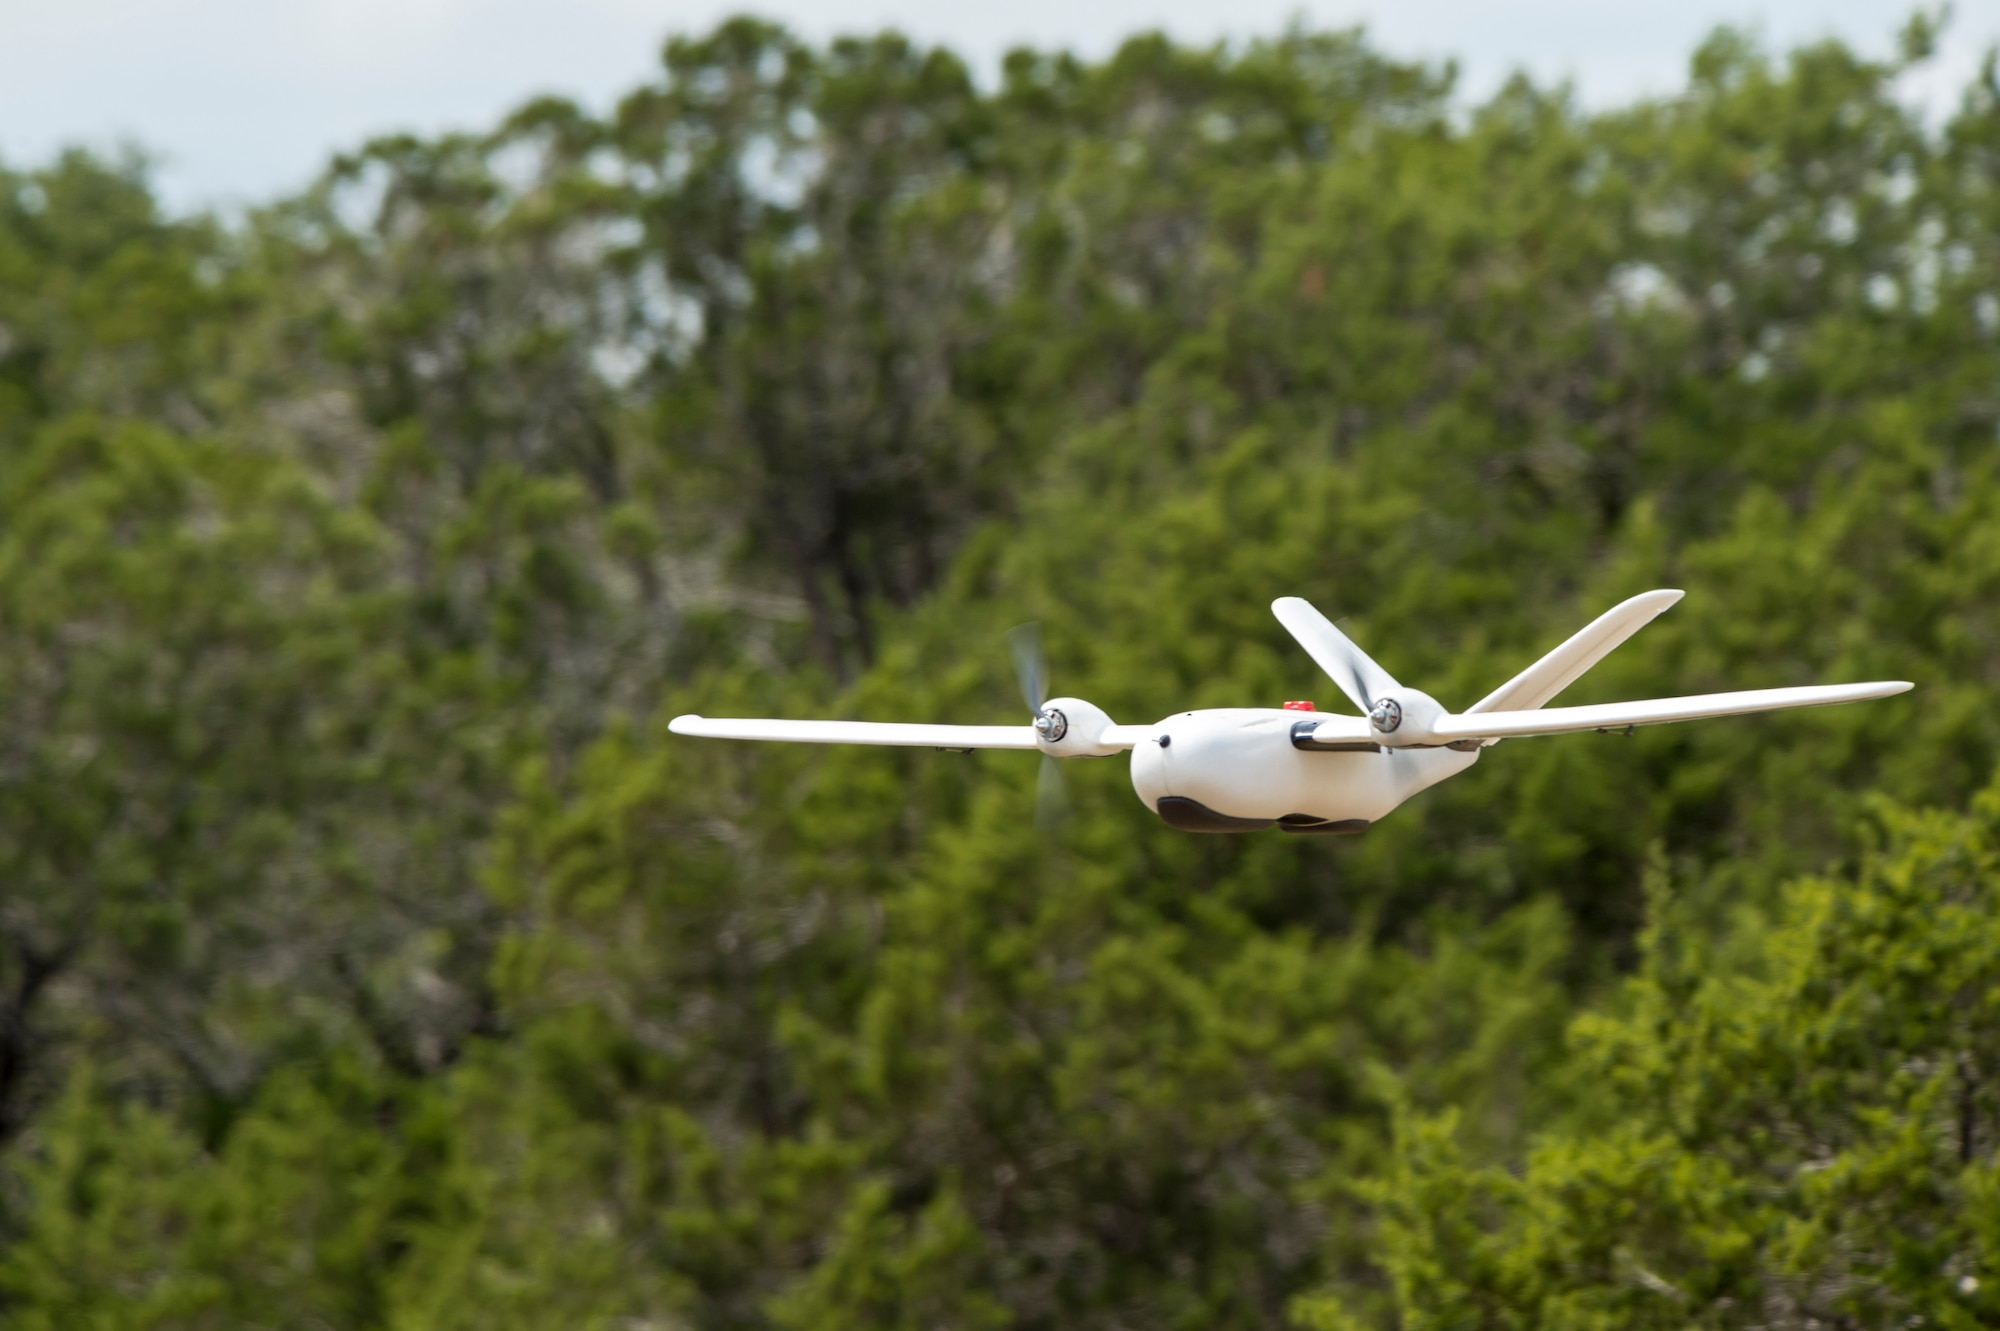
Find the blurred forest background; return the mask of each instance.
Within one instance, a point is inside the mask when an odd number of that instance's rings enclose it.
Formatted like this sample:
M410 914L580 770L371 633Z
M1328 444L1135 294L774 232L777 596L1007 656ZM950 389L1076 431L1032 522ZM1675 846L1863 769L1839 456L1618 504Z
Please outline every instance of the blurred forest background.
M1934 38L1919 20L1887 62L1832 44L1778 53L1724 30L1695 52L1681 93L1599 114L1524 80L1466 106L1445 69L1397 63L1349 32L1198 50L1143 36L1100 63L1022 51L987 88L956 57L887 35L814 46L747 19L667 44L659 74L604 119L542 100L481 135L382 139L334 162L312 190L232 219L164 214L141 162L84 154L0 169L0 1321L17 1328L529 1328L1970 1327L2000 1320L2000 85L1991 61L1946 122L1926 122L1896 92ZM678 711L1016 723L1004 631L1043 620L1057 683L1125 719L1333 693L1266 610L1280 593L1313 598L1399 676L1463 706L1623 596L1661 585L1691 594L1564 701L1883 677L1917 681L1906 699L1802 714L1509 744L1356 840L1175 833L1132 798L1123 763L1072 764L1073 818L1037 835L1032 757L725 744L666 737Z

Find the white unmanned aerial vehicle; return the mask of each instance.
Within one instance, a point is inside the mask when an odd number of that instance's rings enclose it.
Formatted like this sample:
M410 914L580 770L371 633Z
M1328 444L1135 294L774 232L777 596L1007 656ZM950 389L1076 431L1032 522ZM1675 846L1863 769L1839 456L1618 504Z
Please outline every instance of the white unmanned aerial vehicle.
M1680 590L1654 590L1622 602L1464 713L1452 713L1427 694L1401 685L1305 600L1286 596L1271 606L1280 622L1364 716L1317 715L1308 703L1279 708L1211 709L1178 713L1152 725L1118 725L1096 705L1077 698L1044 699L1038 649L1016 642L1024 694L1035 719L1026 726L980 726L678 717L669 724L672 733L723 738L935 747L950 750L985 748L1035 749L1052 758L1103 757L1130 749L1132 785L1142 801L1176 829L1209 832L1251 831L1275 825L1292 834L1358 833L1417 793L1472 766L1482 749L1505 738L1585 731L1623 731L1641 725L1879 698L1909 690L1909 682L1893 681L1781 688L1548 709L1543 705L1682 596Z

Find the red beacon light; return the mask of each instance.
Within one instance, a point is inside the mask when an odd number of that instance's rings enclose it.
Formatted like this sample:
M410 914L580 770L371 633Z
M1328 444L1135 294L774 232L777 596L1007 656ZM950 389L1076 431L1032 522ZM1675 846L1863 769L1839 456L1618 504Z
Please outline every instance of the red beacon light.
M1282 704L1284 710L1307 712L1316 712L1316 706L1312 700L1290 700Z

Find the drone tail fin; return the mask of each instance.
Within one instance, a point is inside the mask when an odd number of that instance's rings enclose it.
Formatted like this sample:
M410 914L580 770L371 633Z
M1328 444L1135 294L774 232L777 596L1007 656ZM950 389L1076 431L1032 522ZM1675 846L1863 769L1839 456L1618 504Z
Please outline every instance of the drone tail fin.
M1645 592L1615 606L1485 698L1465 710L1464 714L1531 711L1542 707L1640 629L1681 599L1684 593L1673 588Z

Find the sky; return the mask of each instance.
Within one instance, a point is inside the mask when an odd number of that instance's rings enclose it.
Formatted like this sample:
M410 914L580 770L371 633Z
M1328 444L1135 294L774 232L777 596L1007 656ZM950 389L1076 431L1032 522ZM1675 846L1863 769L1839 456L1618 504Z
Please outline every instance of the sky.
M1400 57L1458 58L1467 97L1487 93L1515 69L1572 82L1587 105L1606 105L1678 86L1694 45L1718 23L1748 26L1778 48L1834 34L1870 54L1886 55L1913 6L1908 0L1221 0L1038 0L945 4L930 0L182 0L0 0L0 160L19 167L44 160L65 145L138 145L156 157L158 185L174 207L233 206L270 198L305 184L332 153L380 132L483 127L531 96L554 91L601 111L648 76L667 33L703 31L727 14L747 10L783 21L810 38L890 27L954 48L990 77L1004 51L1018 45L1065 48L1100 57L1133 31L1157 28L1196 43L1276 33L1295 17L1317 27L1365 26L1382 49ZM2000 3L1960 3L1937 61L1910 81L1908 95L1942 115L2000 37Z

